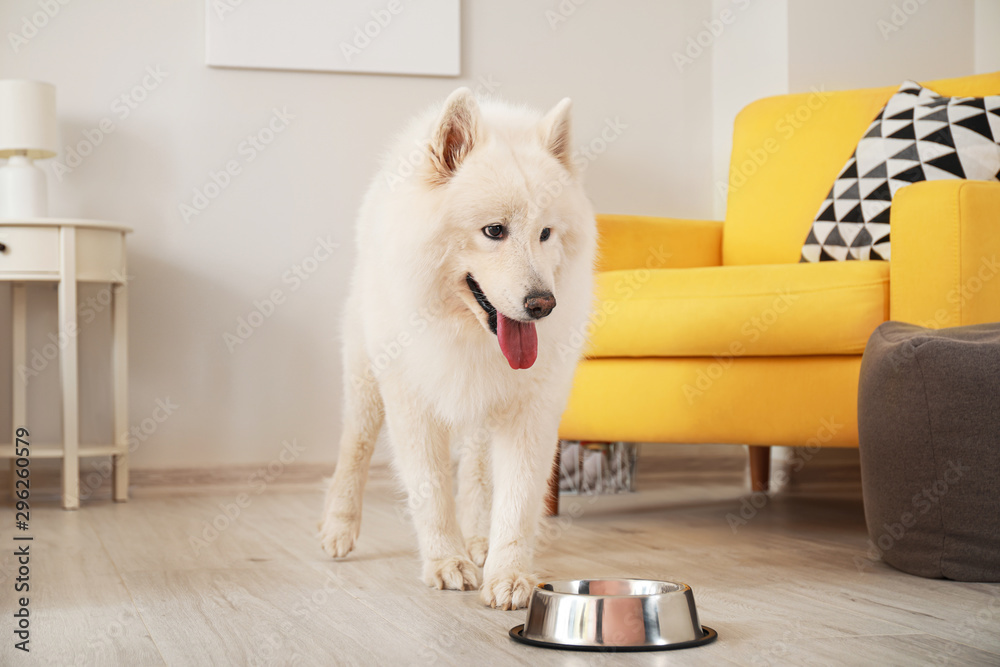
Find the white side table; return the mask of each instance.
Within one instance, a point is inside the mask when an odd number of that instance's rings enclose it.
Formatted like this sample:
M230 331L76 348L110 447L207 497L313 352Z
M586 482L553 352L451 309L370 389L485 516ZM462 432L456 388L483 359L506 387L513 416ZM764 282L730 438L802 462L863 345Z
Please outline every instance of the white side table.
M127 324L126 234L132 231L130 227L102 221L44 218L42 219L0 219L0 281L12 282L13 365L12 395L13 401L12 420L14 433L18 427L32 428L26 423L26 377L17 370L27 367L25 282L58 282L59 355L62 399L63 439L62 445L31 444L31 458L62 458L62 504L65 509L79 508L79 458L84 457L111 456L113 460L113 496L116 501L127 501L128 488ZM77 286L80 282L108 283L110 288L113 343L113 437L111 443L80 446L79 421ZM14 435L11 445L0 445L0 457L14 458Z

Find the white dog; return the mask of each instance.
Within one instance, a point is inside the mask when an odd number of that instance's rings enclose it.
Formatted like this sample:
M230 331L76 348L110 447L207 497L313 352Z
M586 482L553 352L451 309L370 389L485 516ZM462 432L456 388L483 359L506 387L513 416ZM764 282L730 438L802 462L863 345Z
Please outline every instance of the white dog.
M571 151L568 98L544 116L494 101L479 101L464 87L431 113L416 120L395 144L366 195L357 221L358 258L346 307L343 340L345 402L338 465L327 495L321 527L322 546L329 555L342 558L352 550L360 530L363 489L372 452L384 418L416 528L426 584L441 589L472 590L480 587L479 565L484 567L481 597L486 604L507 610L525 606L535 581L532 570L534 536L557 443L557 428L568 397L591 304L596 230L593 212L581 186ZM458 451L458 517L452 486L451 451Z

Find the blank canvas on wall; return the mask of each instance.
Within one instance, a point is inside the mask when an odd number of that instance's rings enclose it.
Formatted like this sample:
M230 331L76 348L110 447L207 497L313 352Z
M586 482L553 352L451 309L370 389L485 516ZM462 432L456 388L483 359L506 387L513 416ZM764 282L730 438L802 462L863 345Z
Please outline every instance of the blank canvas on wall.
M209 66L246 68L448 76L460 74L460 0L282 0L206 0L206 61Z

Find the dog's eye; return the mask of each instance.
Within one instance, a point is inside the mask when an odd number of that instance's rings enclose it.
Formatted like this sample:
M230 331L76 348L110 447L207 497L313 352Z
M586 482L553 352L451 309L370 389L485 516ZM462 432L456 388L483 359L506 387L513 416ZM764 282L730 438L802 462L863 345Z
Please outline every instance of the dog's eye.
M543 229L540 235L540 241L543 242L547 241L550 237L551 233L551 228L547 228L549 227Z
M493 224L483 228L483 233L489 238L498 240L504 238L506 231L503 225L497 224Z

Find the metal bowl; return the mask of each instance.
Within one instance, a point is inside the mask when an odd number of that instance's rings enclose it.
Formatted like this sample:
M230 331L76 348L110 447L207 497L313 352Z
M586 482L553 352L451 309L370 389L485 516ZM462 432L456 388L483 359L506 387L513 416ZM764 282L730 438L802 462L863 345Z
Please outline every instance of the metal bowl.
M512 628L509 634L514 639L525 644L562 649L618 651L641 651L685 648L710 643L718 637L716 631L700 625L691 588L683 583L635 579L592 579L540 583L533 591L529 602L525 624Z

